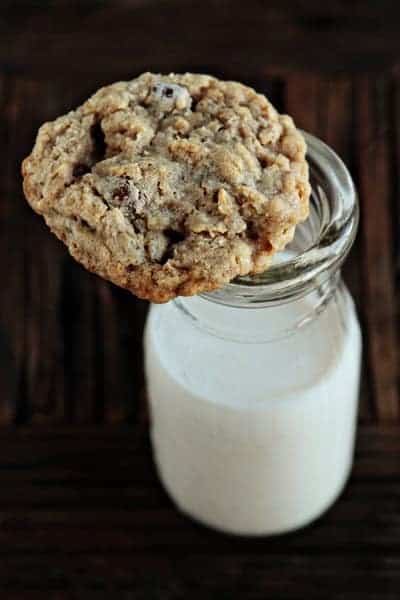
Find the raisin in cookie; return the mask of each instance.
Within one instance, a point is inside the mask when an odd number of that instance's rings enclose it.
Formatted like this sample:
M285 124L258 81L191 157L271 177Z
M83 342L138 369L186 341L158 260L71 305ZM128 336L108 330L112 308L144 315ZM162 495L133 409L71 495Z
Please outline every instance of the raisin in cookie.
M218 80L209 76L190 74L165 76L146 73L131 81L116 83L101 89L77 109L41 127L31 154L23 163L24 188L27 199L35 211L43 215L48 226L67 246L71 254L88 269L143 298L163 303L179 295L190 295L219 287L240 275L254 274L266 270L273 254L281 249L292 239L295 226L308 216L310 190L304 140L288 116L278 114L266 98L240 83Z

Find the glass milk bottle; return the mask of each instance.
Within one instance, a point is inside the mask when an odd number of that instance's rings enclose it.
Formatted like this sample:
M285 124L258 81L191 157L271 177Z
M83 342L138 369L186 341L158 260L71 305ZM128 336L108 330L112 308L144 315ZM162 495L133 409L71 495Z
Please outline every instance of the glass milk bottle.
M312 136L306 135L312 190L310 219L298 227L294 241L269 270L260 276L242 278L217 291L151 307L145 334L146 373L151 414L151 434L154 456L160 478L171 498L184 513L209 526L229 533L251 535L278 534L303 526L316 518L334 502L345 485L352 465L358 398L361 345L360 330L352 299L340 276L340 267L354 240L358 222L357 199L351 178L344 165L331 149Z

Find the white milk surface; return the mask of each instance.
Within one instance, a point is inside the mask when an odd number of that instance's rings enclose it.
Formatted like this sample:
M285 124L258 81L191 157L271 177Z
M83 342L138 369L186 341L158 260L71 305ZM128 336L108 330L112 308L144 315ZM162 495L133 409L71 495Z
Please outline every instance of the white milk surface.
M152 306L148 320L145 339L147 381L152 420L151 431L154 455L160 477L168 493L182 511L199 521L225 532L254 535L281 533L304 525L320 515L337 497L346 482L352 462L357 406L361 336L351 300L347 292L341 306L334 298L319 316L290 335L273 342L241 343L220 338L201 330L172 303ZM196 297L185 300L186 306L202 316L202 320L235 330L276 334L297 317L293 312L310 312L306 300L271 309L227 308Z

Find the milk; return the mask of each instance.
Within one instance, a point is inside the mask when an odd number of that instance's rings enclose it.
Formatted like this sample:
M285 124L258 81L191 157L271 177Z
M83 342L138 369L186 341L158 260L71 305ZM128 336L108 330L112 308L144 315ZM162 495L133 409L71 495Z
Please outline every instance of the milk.
M343 488L351 469L357 408L361 343L361 336L352 301L347 291L342 288L319 307L317 291L297 301L262 309L230 308L199 297L182 299L180 308L175 302L151 307L145 334L146 372L152 423L151 435L155 460L161 480L170 496L181 510L200 522L229 533L255 535L281 533L304 525L317 517L331 505Z

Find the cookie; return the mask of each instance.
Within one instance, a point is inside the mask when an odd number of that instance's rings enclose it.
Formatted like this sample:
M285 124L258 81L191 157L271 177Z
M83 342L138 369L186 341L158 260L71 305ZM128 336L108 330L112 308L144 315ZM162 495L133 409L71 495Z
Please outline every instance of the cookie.
M310 191L305 142L289 116L279 114L264 96L237 82L221 81L209 76L194 74L159 75L146 73L131 81L115 83L99 90L80 107L41 127L31 154L23 161L24 192L33 209L43 216L50 229L65 243L73 257L90 270L141 297L156 302L165 302L179 295L191 295L218 288L238 276L259 273L267 269L274 253L282 249L292 239L296 225L308 216Z

